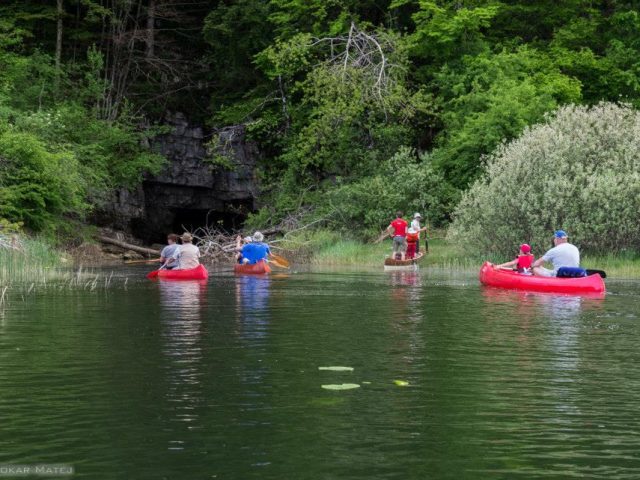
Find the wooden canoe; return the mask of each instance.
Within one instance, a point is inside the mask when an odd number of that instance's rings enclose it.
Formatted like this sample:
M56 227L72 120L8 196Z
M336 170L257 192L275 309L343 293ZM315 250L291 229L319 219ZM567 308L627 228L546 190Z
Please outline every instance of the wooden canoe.
M384 264L384 271L410 271L418 269L418 262L425 256L425 252L420 252L417 256L412 259L398 260L391 257L386 257Z

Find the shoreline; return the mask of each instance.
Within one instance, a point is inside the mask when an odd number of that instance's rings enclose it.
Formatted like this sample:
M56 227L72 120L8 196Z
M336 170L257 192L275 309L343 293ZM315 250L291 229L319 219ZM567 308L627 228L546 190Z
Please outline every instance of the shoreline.
M67 251L55 248L46 240L25 236L22 240L25 247L22 251L0 249L0 286L16 283L37 283L68 279L70 268L117 267L126 267L122 257L111 254L98 255L99 247ZM391 243L388 239L376 244L344 239L337 232L319 231L305 233L304 237L277 239L269 242L275 252L283 256L294 264L322 267L328 267L332 269L347 268L352 272L359 267L371 271L382 267L384 260L391 252ZM442 236L434 236L428 240L429 252L419 264L422 269L432 268L454 272L477 273L485 260L500 263L510 260L495 256L470 255L459 247L450 243ZM630 253L625 255L583 255L581 264L585 268L605 270L609 278L625 280L640 280L640 256ZM209 262L203 261L206 266L224 266L226 261ZM424 240L420 247L424 250ZM149 269L154 268L150 262Z

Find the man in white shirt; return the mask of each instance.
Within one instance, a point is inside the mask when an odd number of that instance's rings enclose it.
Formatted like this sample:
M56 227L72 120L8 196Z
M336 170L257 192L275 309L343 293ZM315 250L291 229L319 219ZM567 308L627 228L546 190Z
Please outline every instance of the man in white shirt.
M420 222L422 218L420 213L415 213L413 217L413 219L410 225L411 228L415 229L418 233L419 238L420 238L420 232L425 231L426 231L426 227L421 228L420 223ZM417 255L419 252L420 240L418 239L416 243L416 249L415 254ZM428 251L428 245L425 249L425 251ZM425 239L425 243L426 245L426 241Z
M534 262L532 266L534 274L538 276L552 277L556 276L559 268L566 267L579 268L580 264L580 254L578 248L568 242L568 236L564 230L557 230L554 234L553 242L555 246L549 250L540 258ZM553 266L553 270L542 267L543 262L551 262Z

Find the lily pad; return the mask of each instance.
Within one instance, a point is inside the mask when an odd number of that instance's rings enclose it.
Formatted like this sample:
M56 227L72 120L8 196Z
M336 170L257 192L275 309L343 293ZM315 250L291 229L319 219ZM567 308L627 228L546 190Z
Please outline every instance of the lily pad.
M332 371L353 371L354 369L353 367L339 366L329 366L325 367L318 367L319 370Z
M394 383L395 385L405 387L410 385L408 381L400 380L394 380Z
M360 387L360 385L351 383L345 383L341 384L332 384L322 385L320 386L324 389L331 390L348 390L358 388Z

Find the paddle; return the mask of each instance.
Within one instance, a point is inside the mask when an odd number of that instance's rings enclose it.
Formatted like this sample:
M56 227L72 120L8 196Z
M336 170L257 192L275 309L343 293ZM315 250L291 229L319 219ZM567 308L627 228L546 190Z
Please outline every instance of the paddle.
M159 268L160 269L151 272L145 276L149 279L153 279L157 277L159 272L167 267L168 262L164 264Z
M142 264L149 263L158 262L162 259L158 258L153 259L135 260L127 260L123 262L126 264Z
M590 269L586 269L587 276L593 275L596 274L600 275L603 279L607 278L606 272L602 270Z
M271 253L269 257L269 261L275 266L282 268L289 269L290 267L290 262L284 258L278 255Z

